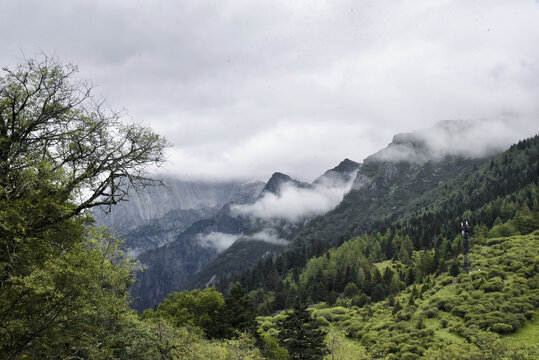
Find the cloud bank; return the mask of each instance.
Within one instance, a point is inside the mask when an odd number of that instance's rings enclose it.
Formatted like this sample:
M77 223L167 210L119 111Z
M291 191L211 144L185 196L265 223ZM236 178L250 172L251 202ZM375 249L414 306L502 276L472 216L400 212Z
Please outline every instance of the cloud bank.
M471 158L482 157L499 153L505 150L512 144L520 140L521 130L511 122L506 120L478 120L476 121L443 121L430 128L397 135L393 138L393 142L386 148L374 154L369 158L386 161L405 161L418 162L433 159L439 159L448 155L456 155Z
M346 183L338 181L331 181L328 179L310 188L298 188L291 184L283 184L278 194L267 192L263 193L261 198L252 204L240 205L236 205L232 207L232 211L239 215L252 217L266 220L279 219L284 219L294 222L301 221L308 217L325 213L333 208L342 200L345 193L349 191L352 185L354 177L352 176L350 181Z
M185 1L159 0L141 3L128 0L58 0L53 2L27 0L3 2L0 14L0 65L13 65L22 52L28 56L42 50L79 65L81 78L90 78L114 108L127 108L132 117L155 128L176 145L168 151L170 164L165 171L188 178L266 178L277 169L301 180L310 180L345 156L360 160L389 144L394 134L427 127L442 119L507 119L514 124L518 139L539 133L539 46L539 3L531 0L430 1L422 0L401 2L368 0L260 1ZM492 130L481 137L493 136Z

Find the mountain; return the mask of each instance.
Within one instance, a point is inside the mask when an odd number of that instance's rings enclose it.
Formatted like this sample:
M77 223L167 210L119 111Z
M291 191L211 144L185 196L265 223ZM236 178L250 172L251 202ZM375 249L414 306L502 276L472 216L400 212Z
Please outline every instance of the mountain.
M366 180L348 194L336 209L307 223L285 250L276 255L265 254L255 266L220 281L217 287L226 293L237 280L246 289L257 309L259 325L258 332L267 344L278 344L274 336L282 330L283 319L293 316L289 308L300 302L309 304L312 321L309 325L326 331L330 355L339 358L460 359L537 359L539 354L537 335L539 327L539 271L537 263L539 256L539 135L516 143L500 154L490 153L472 157L453 154L430 156L423 146L416 147L423 154L412 161L396 160L372 156L357 169ZM168 316L176 301L189 293L170 295L163 307L147 316ZM315 224L322 224L333 228L321 230L322 238L306 238L303 233ZM460 231L463 218L471 225L471 237ZM224 253L235 262L230 250L241 243L239 239ZM335 225L323 219L331 215ZM414 148L414 142L408 143L397 142ZM345 222L352 222L352 228L346 228ZM223 257L219 266L227 266Z
M437 124L432 128L415 132L395 135L392 142L385 148L366 158L359 167L353 183L352 189L335 209L311 221L297 236L293 241L293 246L299 246L313 241L334 242L340 239L347 239L378 226L381 228L403 214L410 212L414 201L433 189L450 182L455 178L469 174L502 152L501 144L489 146L488 151L477 151L466 155L459 147L458 137L462 128L466 128L467 122L458 121L454 122L445 121ZM436 140L430 136L437 136L442 143L454 142L454 148L442 149L436 147Z
M120 204L112 208L109 214L99 210L95 212L95 217L98 223L115 229L123 233L133 230L139 226L144 225L145 221L162 218L171 211L180 209L184 210L195 209L193 210L220 208L224 205L231 202L240 203L246 203L252 201L260 192L265 183L257 181L244 183L235 181L219 182L197 181L186 181L169 177L163 180L163 186L155 186L146 188L130 194L129 201Z
M340 163L335 167L327 171L313 182L313 185L332 183L348 183L353 180L354 180L361 165L361 164L346 158Z
M467 122L441 122L431 129L396 135L387 147L368 157L360 164L346 159L333 169L327 171L311 184L303 183L281 173L275 173L252 202L243 204L232 204L220 214L222 221L202 221L178 236L169 246L148 251L143 262L147 269L134 291L145 307L165 296L167 292L218 284L220 288L235 280L244 279L249 289L261 287L273 289L288 269L304 266L307 259L362 233L384 231L424 212L435 196L443 197L453 183L466 179L501 153L500 144L468 153L458 146L462 128L466 128ZM423 229L416 227L412 231L416 236L414 246L420 248L436 241L435 224L427 222ZM192 258L178 260L173 265L167 257L181 252L182 246L193 247L198 238L202 260L191 266ZM278 272L269 275L266 264L281 262ZM218 251L208 252L208 244L227 244ZM151 266L155 264L168 263L169 267ZM390 253L392 244L386 245L385 253Z
M171 292L196 287L203 287L216 282L226 275L243 270L256 263L259 259L280 253L312 215L311 211L295 213L291 218L286 211L290 201L301 202L301 196L306 197L330 190L339 192L337 199L332 192L331 199L323 200L338 203L353 180L348 170L354 163L347 159L342 164L331 170L320 178L325 180L314 185L298 181L282 173L274 173L256 197L251 202L226 204L215 216L194 223L165 246L149 250L140 255L139 260L145 270L137 274L137 279L131 290L132 295L139 299L133 305L138 311L155 305ZM269 205L275 212L270 214L265 210ZM182 253L185 247L187 252Z
M130 290L133 297L137 299L133 305L134 309L143 310L153 306L162 300L170 293L183 288L199 270L221 252L231 245L233 241L240 236L247 223L246 219L232 215L228 203L213 217L195 222L166 245L146 251L139 255L138 261L144 270L136 273L136 280Z
M297 181L282 173L274 173L266 185L255 203L235 209L245 216L249 216L252 221L251 225L235 243L205 266L193 277L187 288L191 289L215 284L228 275L240 272L254 265L261 259L271 259L282 251L312 217L329 210L338 203L350 188L360 164L346 158L340 164L324 173L311 184ZM313 199L318 201L321 197L324 202L325 206L312 211ZM299 207L298 211L289 212L291 207ZM302 209L302 201L305 207Z
M424 171L413 171L414 176L404 176L402 181L395 171L386 172L393 167L378 167L379 175L368 173L373 180L356 191L351 191L336 209L312 221L302 229L285 251L270 261L260 261L248 271L230 277L219 285L219 289L226 289L229 283L241 280L243 285L250 290L262 289L273 292L279 303L268 303L263 306L270 311L282 309L281 305L290 306L298 292L317 301L328 301L352 279L358 282L357 286L363 286L365 296L377 301L387 296L387 288L376 288L373 278L378 276L371 263L400 260L407 265L399 270L399 280L411 284L434 272L445 272L452 263L459 272L459 265L454 259L461 254L463 246L459 235L461 219L468 219L475 227L478 238L530 233L539 227L539 135L513 145L502 154L484 159L482 166L476 166L459 157L449 156L446 160L436 161L436 167L430 160L419 167ZM297 275L310 259L322 255L319 265L327 264L325 257L334 253L334 247L344 244L360 234L359 248L364 260L348 252L344 252L347 258L337 259L334 266L312 272L303 279L308 286L301 290L289 280L290 273ZM432 174L455 174L454 168L458 168L457 175L442 181ZM413 258L412 250L429 252L427 257ZM371 279L367 283L362 274L358 280L358 266L362 267L361 274L370 273ZM403 195L393 196L400 187ZM434 177L437 181L425 181ZM403 165L403 169L411 169Z
M173 241L174 237L186 230L194 223L201 220L210 218L217 214L219 208L216 207L212 208L188 209L176 209L170 211L160 218L156 218L144 221L133 229L125 231L122 235L124 239L123 247L128 250L126 254L129 257L136 257L142 252L165 245Z
M306 189L311 187L311 184L306 183L298 181L285 174L279 172L275 172L271 177L266 184L263 189L259 196L259 197L263 196L267 193L271 193L274 194L279 195L284 187L287 186L298 188L304 188Z
M254 181L245 183L235 182L195 182L169 178L164 180L164 185L147 188L131 195L129 201L112 208L109 214L97 209L95 216L97 223L116 231L125 239L123 245L128 257L136 257L144 251L159 247L173 241L175 237L187 229L195 222L215 216L227 202L241 204L251 202L257 197L264 186L264 182Z

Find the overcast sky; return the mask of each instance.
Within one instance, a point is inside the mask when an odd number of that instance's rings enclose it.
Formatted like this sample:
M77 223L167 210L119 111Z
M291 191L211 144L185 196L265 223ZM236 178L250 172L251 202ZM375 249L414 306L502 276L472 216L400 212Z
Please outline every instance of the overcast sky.
M432 126L437 121L449 119L484 119L510 123L513 137L533 135L539 131L539 5L537 0L505 0L315 1L225 1L52 0L0 0L0 64L13 65L23 56L32 57L41 50L80 67L79 77L93 80L97 93L106 97L112 108L126 108L132 118L150 126L174 143L169 152L168 172L196 178L236 178L265 180L276 170L308 182L347 157L359 161L388 144L394 134Z

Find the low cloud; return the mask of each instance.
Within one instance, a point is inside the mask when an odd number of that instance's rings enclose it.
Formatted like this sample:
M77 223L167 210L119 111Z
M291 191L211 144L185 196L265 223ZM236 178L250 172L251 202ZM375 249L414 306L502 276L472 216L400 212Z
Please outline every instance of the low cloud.
M448 155L456 155L471 158L483 157L501 152L520 139L522 131L513 123L507 120L488 121L478 120L474 121L443 121L438 123L433 127L408 133L400 134L395 136L392 143L386 148L369 157L373 159L387 161L405 161L418 162L433 159L439 159Z
M258 200L252 204L232 206L232 209L236 214L244 216L249 216L266 220L277 219L285 219L293 222L297 222L309 217L325 213L335 207L343 198L344 194L350 190L353 180L352 176L352 181L346 182L325 180L311 188L298 188L291 184L284 184L281 188L279 194L267 192Z
M221 252L228 248L239 238L239 234L230 234L218 232L211 232L207 234L201 234L197 235L197 239L202 247L214 248Z
M261 241L277 245L281 245L285 246L289 243L287 240L280 238L280 237L276 230L269 228L248 236L249 240Z

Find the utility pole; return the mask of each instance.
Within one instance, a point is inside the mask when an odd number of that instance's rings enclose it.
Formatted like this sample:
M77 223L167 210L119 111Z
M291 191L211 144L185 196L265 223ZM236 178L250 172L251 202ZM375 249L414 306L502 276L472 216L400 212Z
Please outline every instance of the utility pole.
M465 222L461 222L461 231L463 242L464 247L463 251L464 255L464 259L463 268L467 275L470 271L470 263L468 253L469 255L469 240L470 236L471 226L468 221L468 220L463 221Z

